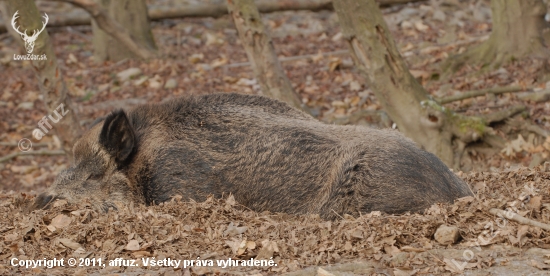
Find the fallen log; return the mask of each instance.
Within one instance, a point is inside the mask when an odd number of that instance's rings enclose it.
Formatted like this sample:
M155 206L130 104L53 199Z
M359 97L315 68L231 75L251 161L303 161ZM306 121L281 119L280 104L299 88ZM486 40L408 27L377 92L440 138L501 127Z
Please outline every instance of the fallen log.
M175 6L149 6L149 18L152 20L160 20L174 18L197 17L219 17L228 14L227 6L224 2L219 4L202 3L200 4ZM314 11L323 10L333 10L331 0L282 0L278 1L270 0L257 0L257 7L261 13L266 13L293 10L310 10ZM80 25L90 25L91 20L89 14L83 10L79 9L72 12L64 13L57 16L51 16L51 20L47 23L49 27L75 26ZM427 0L377 0L381 7L385 7L398 4L426 1ZM6 26L0 22L0 33L6 32ZM1 20L5 22L8 20Z

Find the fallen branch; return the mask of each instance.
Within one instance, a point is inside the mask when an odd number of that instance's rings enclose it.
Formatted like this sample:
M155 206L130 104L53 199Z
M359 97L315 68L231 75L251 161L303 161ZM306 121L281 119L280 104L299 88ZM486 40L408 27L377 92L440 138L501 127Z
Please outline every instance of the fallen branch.
M528 225L541 228L541 229L550 231L550 225L526 218L519 215L513 212L494 208L493 208L489 210L489 213L501 217L517 222L524 225Z
M437 99L435 100L441 104L444 104L452 102L480 96L484 96L488 94L493 94L497 95L499 94L519 92L524 91L529 91L533 89L529 88L524 88L520 86L513 86L511 87L499 87L486 89L476 90L461 93L447 97Z
M45 155L50 156L61 155L65 155L65 152L62 150L41 150L37 151L32 151L22 152L22 151L9 154L0 158L0 163L7 161L19 156L24 156Z
M0 146L13 147L19 146L19 143L17 142L0 142ZM32 144L33 147L47 147L48 145L48 143L35 143L37 144Z
M212 4L204 3L188 5L172 6L160 6L162 7L149 6L149 18L152 20L160 20L172 18L201 17L220 17L228 14L225 1L218 4ZM333 10L332 3L330 0L310 0L288 1L258 0L256 3L261 13L266 13L293 10L309 10L313 11L324 10ZM52 15L52 19L48 24L49 27L54 27L84 25L91 25L91 20L89 14L82 12L70 12L54 17ZM399 4L403 4L411 2L421 2L427 0L376 0L383 7ZM6 32L6 26L0 23L0 32Z
M516 105L509 108L483 115L479 116L488 124L495 122L498 122L515 115L526 110L526 107L522 105Z
M286 62L299 60L306 59L312 59L317 57L320 55L324 57L332 56L345 55L349 54L349 50L339 50L335 51L317 54L310 54L297 56L285 57L280 57L279 60L281 62ZM249 66L251 65L250 62L244 62L240 63L234 63L221 66L221 68L231 68ZM207 70L211 70L215 68L210 68Z
M104 9L93 0L53 0L55 1L59 1L71 3L84 9L93 17L97 24L101 29L127 47L129 51L142 59L148 59L153 58L156 54L152 51L135 42L128 31L116 21L108 15L107 11Z

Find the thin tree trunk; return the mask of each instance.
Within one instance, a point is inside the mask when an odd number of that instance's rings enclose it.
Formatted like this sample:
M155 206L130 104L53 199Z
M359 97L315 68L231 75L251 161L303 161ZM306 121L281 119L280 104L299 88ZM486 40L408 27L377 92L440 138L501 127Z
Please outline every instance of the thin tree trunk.
M492 69L497 68L510 61L520 59L529 56L543 58L547 58L549 53L544 44L543 30L548 27L548 23L544 19L547 8L542 0L491 0L492 18L493 24L492 32L488 40L476 47L460 55L450 58L443 67L453 72L465 64L470 64L481 65L482 68Z
M38 81L39 88L42 93L45 104L49 114L43 114L46 115L52 114L56 111L63 117L55 116L59 121L55 123L48 121L62 142L62 147L70 159L72 159L72 146L76 138L80 136L81 129L77 119L77 115L74 110L70 99L68 95L68 91L63 79L61 71L58 66L52 43L46 28L37 37L32 54L40 56L45 54L46 60L32 60L31 63ZM17 26L22 30L31 30L40 29L43 24L43 19L33 0L8 0L4 9L7 13L5 18L11 18L17 10L20 17L16 21ZM14 39L22 39L18 34Z
M145 0L99 0L100 6L108 12L109 17L112 18L127 30L134 42L143 48L152 51L156 50L156 45L151 30ZM119 42L119 40L108 34L98 24L94 19L92 23L92 28L94 35L93 41L95 54L96 58L101 61L107 60L118 61L128 58L143 58L142 55L138 55L131 51L128 51L127 47Z
M444 108L429 98L428 94L410 73L393 40L379 8L374 0L335 0L333 4L338 15L340 24L345 37L349 43L353 59L384 109L392 120L396 123L400 131L411 138L426 150L435 154L449 166L458 167L453 152L453 139L458 138L465 143L480 138L484 133L485 125L481 119L464 117Z
M301 102L284 71L276 55L271 38L267 33L263 24L258 10L253 0L228 0L227 2L229 11L234 21L239 34L239 37L246 51L248 58L252 65L255 76L259 83L262 91L265 96L271 97L279 100L284 101L297 108L302 108Z

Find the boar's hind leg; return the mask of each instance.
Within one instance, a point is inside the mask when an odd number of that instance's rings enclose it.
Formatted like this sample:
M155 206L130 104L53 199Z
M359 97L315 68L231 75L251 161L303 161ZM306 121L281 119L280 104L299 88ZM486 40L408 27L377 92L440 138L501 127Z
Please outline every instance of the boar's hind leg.
M358 189L360 184L358 178L357 179L358 172L361 168L360 164L353 166L347 166L342 175L342 178L336 181L335 184L329 192L329 196L322 196L327 199L326 203L320 208L320 217L329 220L333 220L338 218L345 214L349 214L355 216L359 215L360 209L358 203Z
M321 207L320 214L323 219L336 219L345 214L356 216L369 213L373 211L379 211L392 214L402 213L409 211L414 212L428 206L427 199L415 191L408 189L407 184L403 185L406 180L398 176L402 172L380 172L376 167L375 169L360 163L344 171L341 179L334 184L325 204Z
M391 214L398 214L408 212L420 212L438 202L451 202L460 197L471 195L466 183L457 178L438 158L431 154L412 146L405 145L397 150L389 150L377 155L360 153L341 169L340 178L335 181L330 191L325 204L321 207L320 214L324 219L334 219L343 214L357 215L360 213L364 214L374 211L379 211Z

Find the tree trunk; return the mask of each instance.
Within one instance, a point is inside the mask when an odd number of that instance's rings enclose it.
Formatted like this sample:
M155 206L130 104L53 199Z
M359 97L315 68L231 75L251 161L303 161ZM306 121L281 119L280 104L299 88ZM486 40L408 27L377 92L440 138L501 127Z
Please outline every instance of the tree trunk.
M278 59L271 39L264 27L258 10L253 0L227 0L228 9L235 23L241 41L247 54L248 58L252 65L255 76L259 83L262 91L265 96L271 97L286 102L295 107L301 109L302 107L300 99L294 90Z
M81 129L70 99L68 96L68 91L59 68L50 38L46 28L37 36L32 54L40 56L45 54L46 60L32 60L31 63L37 77L39 88L42 93L44 102L49 114L43 114L50 117L54 117L59 120L54 123L46 118L44 120L52 126L54 131L61 140L63 149L67 154L70 160L72 160L72 146L74 142L80 135ZM19 17L16 21L17 26L22 30L38 30L42 28L43 24L43 18L40 14L33 0L7 0L5 8L6 13L4 16L11 19L17 10ZM18 34L14 39L22 39Z
M392 38L378 6L374 0L334 0L334 4L344 36L349 43L353 59L372 90L389 116L397 125L400 131L413 140L426 150L435 154L449 166L459 168L453 152L453 142L457 139L464 143L476 140L483 135L486 127L482 119L474 117L464 117L444 108L431 99L423 88L410 73L404 61L400 55Z
M107 10L110 17L114 19L128 31L135 42L146 49L153 50L157 48L151 30L145 0L98 0L102 7ZM109 35L98 26L94 19L92 22L92 28L94 35L93 41L95 56L99 61L103 61L107 60L118 61L127 58L142 58L129 50L116 39Z
M492 69L497 68L508 62L530 56L535 57L544 58L548 58L548 52L544 44L543 30L548 27L548 23L544 19L547 9L542 0L492 0L491 5L493 20L493 26L491 35L489 39L483 43L460 55L450 58L443 67L451 71L455 71L465 64L472 64L481 65L482 68Z

